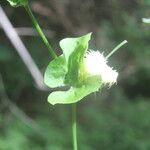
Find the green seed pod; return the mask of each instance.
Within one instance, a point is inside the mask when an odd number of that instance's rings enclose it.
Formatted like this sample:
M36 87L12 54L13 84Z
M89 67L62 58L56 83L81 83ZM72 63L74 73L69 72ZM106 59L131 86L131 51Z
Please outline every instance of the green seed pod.
M28 0L7 0L10 4L10 5L14 7L25 6L28 4Z

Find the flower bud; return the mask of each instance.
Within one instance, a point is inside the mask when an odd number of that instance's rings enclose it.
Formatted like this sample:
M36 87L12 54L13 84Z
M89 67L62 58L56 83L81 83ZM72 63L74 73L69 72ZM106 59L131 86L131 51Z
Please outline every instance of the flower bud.
M88 51L86 55L84 60L85 62L86 69L89 74L94 75L100 75L103 84L109 84L110 86L115 83L117 82L118 72L107 65L107 59L98 51Z

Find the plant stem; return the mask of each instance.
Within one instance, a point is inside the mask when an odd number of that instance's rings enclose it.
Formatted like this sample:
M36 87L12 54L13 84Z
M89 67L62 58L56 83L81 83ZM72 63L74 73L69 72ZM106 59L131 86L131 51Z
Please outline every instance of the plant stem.
M128 42L125 40L122 42L113 49L106 57L107 58L108 58L114 53L121 47Z
M30 5L25 5L27 6L24 6L33 23L37 31L42 39L44 43L48 49L53 59L57 57L57 56L54 51L48 40L42 30L40 26L39 25L39 24L33 14L29 6Z
M77 114L76 107L77 107L76 104L77 103L73 104L72 105L72 128L73 142L73 149L76 150L77 150L77 119L76 112Z

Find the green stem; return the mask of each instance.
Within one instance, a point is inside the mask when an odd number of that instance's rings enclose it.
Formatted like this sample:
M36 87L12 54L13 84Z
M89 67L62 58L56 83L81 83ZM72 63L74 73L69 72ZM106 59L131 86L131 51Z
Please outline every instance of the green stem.
M53 59L57 57L57 56L54 51L52 47L48 41L48 40L42 30L40 26L39 25L39 24L33 14L29 6L30 5L25 5L27 6L24 6L33 23L37 31L42 39L44 43L47 47Z
M76 150L77 150L77 119L76 112L77 114L76 107L77 107L76 104L72 104L72 128L73 142L73 149Z
M106 57L107 58L108 58L114 53L121 47L128 42L125 40L122 42L113 49Z

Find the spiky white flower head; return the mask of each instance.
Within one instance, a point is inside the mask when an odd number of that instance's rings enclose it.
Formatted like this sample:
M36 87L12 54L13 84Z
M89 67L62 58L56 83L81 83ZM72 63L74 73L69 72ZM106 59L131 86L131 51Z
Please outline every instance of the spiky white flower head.
M93 51L91 50L86 53L84 61L85 61L85 65L88 73L92 75L100 75L103 83L106 84L112 85L113 84L117 82L118 72L112 68L107 65L107 59L98 51Z

